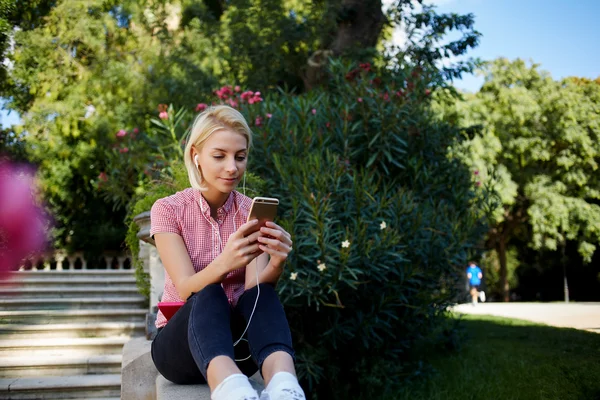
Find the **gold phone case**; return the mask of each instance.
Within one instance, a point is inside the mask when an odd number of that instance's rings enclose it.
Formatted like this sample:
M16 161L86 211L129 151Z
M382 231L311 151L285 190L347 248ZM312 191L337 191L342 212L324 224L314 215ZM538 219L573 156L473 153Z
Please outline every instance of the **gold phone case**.
M260 227L264 225L266 221L274 221L277 213L277 208L279 203L278 199L274 198L262 197L255 197L253 200L248 218L248 222L253 219L258 219Z

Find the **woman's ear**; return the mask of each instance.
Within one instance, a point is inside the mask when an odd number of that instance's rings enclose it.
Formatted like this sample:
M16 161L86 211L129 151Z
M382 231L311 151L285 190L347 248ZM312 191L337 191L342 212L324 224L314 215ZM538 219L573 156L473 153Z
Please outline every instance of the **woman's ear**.
M192 147L190 151L191 151L191 157L193 161L197 168L199 167L199 156L197 151L195 147Z

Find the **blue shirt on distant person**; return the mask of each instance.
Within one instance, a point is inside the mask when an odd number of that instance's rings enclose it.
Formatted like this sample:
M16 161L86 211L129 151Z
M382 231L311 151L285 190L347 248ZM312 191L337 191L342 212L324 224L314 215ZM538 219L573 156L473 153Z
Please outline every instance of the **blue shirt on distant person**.
M477 286L481 284L482 271L477 265L473 264L467 268L467 277L468 275L470 285L475 286Z

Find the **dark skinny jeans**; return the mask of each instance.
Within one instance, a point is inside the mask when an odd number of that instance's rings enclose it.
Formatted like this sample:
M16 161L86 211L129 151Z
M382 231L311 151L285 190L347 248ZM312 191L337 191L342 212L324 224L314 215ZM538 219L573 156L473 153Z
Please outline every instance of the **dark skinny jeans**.
M290 329L282 306L272 284L261 283L258 303L245 337L247 342L242 339L234 349L233 344L243 332L253 309L257 293L257 286L247 290L240 298L235 308L231 307L223 288L218 284L211 284L191 296L164 327L160 329L151 346L151 355L157 370L169 381L179 384L206 383L207 368L211 360L218 356L227 356L233 359L242 359L252 355L250 359L236 363L245 376L250 376L260 369L265 359L275 351L284 351L294 357Z

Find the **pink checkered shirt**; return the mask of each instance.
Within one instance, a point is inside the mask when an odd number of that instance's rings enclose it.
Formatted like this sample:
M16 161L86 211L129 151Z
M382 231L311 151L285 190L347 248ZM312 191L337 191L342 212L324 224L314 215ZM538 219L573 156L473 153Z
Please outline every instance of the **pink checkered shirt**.
M252 200L236 191L231 193L223 206L218 209L216 222L210 215L210 207L199 190L188 188L173 195L157 200L151 210L151 225L150 234L171 232L180 235L183 239L195 271L199 272L215 259L222 251L230 235L246 221L249 213ZM235 305L245 289L245 268L241 268L228 274L222 284L231 305ZM168 273L165 270L165 285L161 301L182 301ZM155 327L160 328L167 324L167 320L159 309Z

